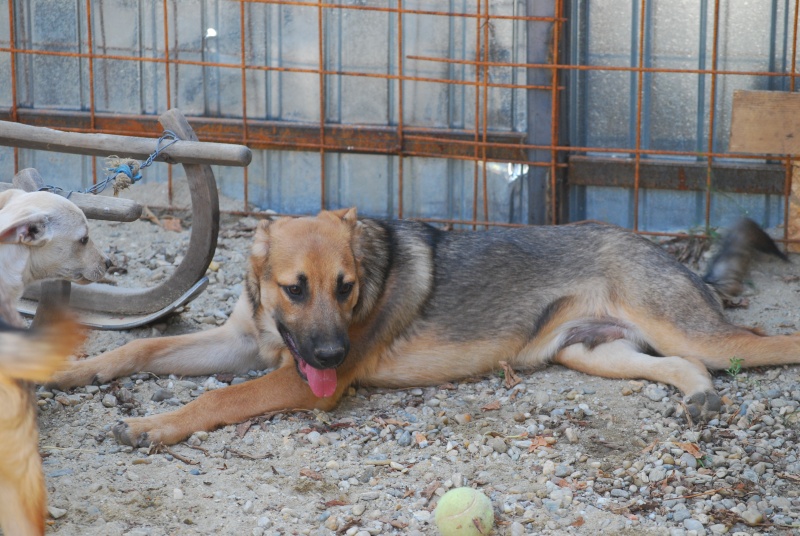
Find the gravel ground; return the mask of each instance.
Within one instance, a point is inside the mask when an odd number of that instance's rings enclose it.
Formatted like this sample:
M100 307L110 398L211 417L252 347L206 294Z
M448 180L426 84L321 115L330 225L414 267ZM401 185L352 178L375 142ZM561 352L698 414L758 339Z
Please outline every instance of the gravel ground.
M438 387L400 390L353 389L332 413L283 413L192 436L188 441L158 452L119 446L110 435L110 426L122 417L169 411L208 390L249 379L229 376L178 378L138 374L107 385L77 388L67 393L39 389L41 440L51 513L48 532L61 535L328 534L436 534L431 511L448 488L463 485L478 487L491 498L496 513L496 534L647 534L670 535L800 533L800 467L798 433L800 387L795 366L717 374L714 383L727 404L718 420L690 426L680 415L679 393L669 386L643 381L606 380L554 366L520 373L521 383L509 388L502 373ZM154 326L125 332L92 332L84 352L90 357L136 338L192 332L224 323L238 296L254 219L225 219L207 291L183 310ZM128 271L115 277L120 285L155 285L175 267L188 242L188 231L170 232L147 220L126 224L93 223L95 237ZM752 277L747 307L729 311L735 321L774 333L792 333L800 323L800 278L794 275L799 258L792 265L774 261L759 262Z

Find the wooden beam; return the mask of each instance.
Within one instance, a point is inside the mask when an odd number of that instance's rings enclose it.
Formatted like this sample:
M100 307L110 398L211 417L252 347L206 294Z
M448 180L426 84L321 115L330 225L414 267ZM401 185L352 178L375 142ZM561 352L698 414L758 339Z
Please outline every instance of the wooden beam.
M5 121L0 121L0 144L5 146L98 156L106 156L116 154L142 160L147 158L156 150L156 139L96 133L85 133L69 132ZM232 144L181 140L163 150L154 160L162 162L206 165L247 166L253 158L250 149L244 146Z
M800 93L793 93L777 91L759 91L740 90L734 91L729 151L751 154L795 155L800 155Z

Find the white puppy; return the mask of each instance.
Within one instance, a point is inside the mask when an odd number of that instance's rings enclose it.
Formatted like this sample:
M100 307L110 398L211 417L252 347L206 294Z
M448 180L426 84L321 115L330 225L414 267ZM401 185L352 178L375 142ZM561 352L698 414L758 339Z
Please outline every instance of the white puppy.
M58 195L47 192L29 192L13 189L0 193L0 526L6 535L43 536L46 511L45 485L38 448L38 432L35 401L30 384L23 380L46 382L83 339L74 322L58 314L52 324L28 334L9 327L25 325L15 306L26 285L37 280L59 278L81 283L101 280L111 262L90 240L87 221L82 211L70 201Z

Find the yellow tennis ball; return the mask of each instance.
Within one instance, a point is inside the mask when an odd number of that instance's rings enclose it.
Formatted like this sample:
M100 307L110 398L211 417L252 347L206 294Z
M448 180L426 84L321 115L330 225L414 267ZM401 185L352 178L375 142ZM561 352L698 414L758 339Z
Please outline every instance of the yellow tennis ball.
M435 510L435 523L442 536L485 536L491 532L494 522L494 514L490 499L481 492L469 487L458 487L450 490L442 496Z

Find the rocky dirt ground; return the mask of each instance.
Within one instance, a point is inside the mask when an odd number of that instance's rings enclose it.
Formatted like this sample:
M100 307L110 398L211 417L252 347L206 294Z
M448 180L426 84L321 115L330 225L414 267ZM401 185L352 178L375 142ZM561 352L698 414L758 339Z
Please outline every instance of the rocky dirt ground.
M800 532L800 448L798 437L800 390L797 366L717 373L714 382L727 404L718 420L691 425L679 415L680 395L671 387L650 382L601 379L553 366L520 373L521 383L510 387L503 373L436 387L399 390L353 389L336 410L329 413L284 413L192 436L188 441L159 451L118 446L108 430L119 418L173 410L205 392L265 373L255 370L242 377L156 377L145 372L104 385L81 387L68 392L38 390L42 450L50 503L49 535L85 535L314 534L436 534L431 511L447 488L463 485L478 487L491 498L496 513L496 534L628 534L632 535L785 534ZM93 331L84 351L89 357L133 339L206 330L225 321L237 298L255 219L226 217L206 292L178 313L150 327L123 332ZM120 285L153 285L174 269L188 242L188 231L171 232L147 220L128 224L93 223L95 241L107 248L128 271L114 277ZM756 265L748 292L749 306L728 312L735 321L776 333L794 332L800 325L800 257L790 264L769 260Z

